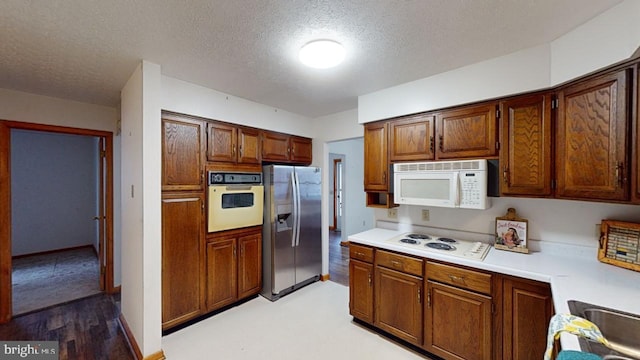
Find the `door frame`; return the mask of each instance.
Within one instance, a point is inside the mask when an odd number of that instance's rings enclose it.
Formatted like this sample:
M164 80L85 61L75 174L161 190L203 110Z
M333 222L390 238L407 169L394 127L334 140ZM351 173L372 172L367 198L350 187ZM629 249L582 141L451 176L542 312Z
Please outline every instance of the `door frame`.
M29 130L99 137L104 140L106 165L105 170L105 217L104 221L105 229L104 249L107 254L98 254L105 259L104 269L100 270L105 286L105 292L110 293L118 292L119 288L114 287L113 256L113 187L114 183L113 174L113 132L76 128L32 123L4 120L0 120L0 324L10 321L12 317L12 285L11 281L12 271L11 236L11 182L10 151L11 129Z
M332 226L329 226L330 230L334 230L338 228L337 223L338 201L338 177L337 173L338 163L343 164L342 158L334 158L333 161L333 215ZM341 184L341 191L344 184Z

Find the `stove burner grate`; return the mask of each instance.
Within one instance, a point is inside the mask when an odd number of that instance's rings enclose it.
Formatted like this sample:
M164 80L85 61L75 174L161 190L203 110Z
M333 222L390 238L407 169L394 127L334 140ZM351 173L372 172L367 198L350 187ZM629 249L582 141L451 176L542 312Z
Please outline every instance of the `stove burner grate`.
M406 236L409 238L414 239L428 240L432 238L428 235L424 234L410 234Z
M417 240L410 238L404 238L400 240L400 242L408 244L419 244L421 243Z
M438 237L438 240L446 243L456 243L457 241L453 239L444 237L440 237L439 239Z
M439 250L450 251L457 249L453 246L445 243L435 242L430 242L426 244L427 247Z

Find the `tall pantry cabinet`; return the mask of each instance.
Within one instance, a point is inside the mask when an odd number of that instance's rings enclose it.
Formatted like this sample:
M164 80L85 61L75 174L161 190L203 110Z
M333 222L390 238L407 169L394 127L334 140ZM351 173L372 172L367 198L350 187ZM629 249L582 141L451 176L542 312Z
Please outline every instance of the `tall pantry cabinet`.
M200 315L205 307L205 265L204 261L205 205L205 181L203 169L204 139L204 124L198 120L178 119L163 113L162 120L162 290L162 328L166 329Z

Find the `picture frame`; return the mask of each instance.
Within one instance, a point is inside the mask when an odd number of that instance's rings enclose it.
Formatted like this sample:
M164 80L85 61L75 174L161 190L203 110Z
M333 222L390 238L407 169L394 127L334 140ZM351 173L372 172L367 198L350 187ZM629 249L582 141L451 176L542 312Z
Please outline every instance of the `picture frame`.
M528 220L518 217L514 208L509 208L505 216L496 218L496 240L494 246L497 249L528 254L530 250L527 248L528 230Z

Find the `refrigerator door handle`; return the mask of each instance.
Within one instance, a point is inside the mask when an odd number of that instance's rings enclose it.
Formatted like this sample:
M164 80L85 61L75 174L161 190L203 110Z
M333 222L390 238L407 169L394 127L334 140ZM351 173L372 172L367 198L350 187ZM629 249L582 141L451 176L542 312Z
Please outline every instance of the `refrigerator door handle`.
M294 171L295 177L295 189L296 195L295 200L297 204L296 205L296 210L295 210L297 222L296 231L296 246L299 246L300 240L300 234L301 212L300 207L301 209L300 198L301 198L300 193L300 189L299 178L297 172Z
M298 207L297 196L297 185L295 179L295 172L291 172L291 178L290 180L292 188L293 214L293 221L292 232L291 247L297 246L297 239L298 217L298 210L297 205Z

